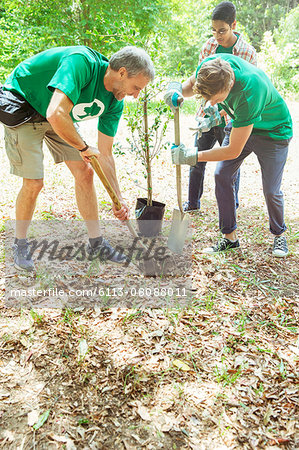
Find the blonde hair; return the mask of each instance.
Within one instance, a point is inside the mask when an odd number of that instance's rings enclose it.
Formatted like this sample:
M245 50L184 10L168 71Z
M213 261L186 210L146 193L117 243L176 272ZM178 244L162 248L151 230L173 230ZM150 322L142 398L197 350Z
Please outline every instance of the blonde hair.
M208 61L203 63L197 75L196 81L194 87L194 92L200 96L208 100L213 96L221 92L230 90L234 79L234 74L233 70L228 62L224 60L219 57Z

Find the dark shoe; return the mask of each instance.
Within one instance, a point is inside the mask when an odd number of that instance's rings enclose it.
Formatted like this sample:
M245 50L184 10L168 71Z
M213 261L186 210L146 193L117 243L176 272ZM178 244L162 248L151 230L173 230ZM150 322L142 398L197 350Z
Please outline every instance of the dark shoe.
M102 261L110 260L110 261L121 264L128 262L128 258L121 252L114 249L109 242L109 241L104 238L100 237L93 246L89 243L87 248L87 252L90 256L89 260L93 260L98 258Z
M192 207L188 201L187 201L183 203L183 211L186 212L198 210L201 208L199 206L195 207Z
M272 255L276 257L283 257L287 256L289 252L288 249L286 238L283 236L276 236L274 239L273 247L272 251Z
M214 254L224 252L228 250L240 248L239 240L233 242L226 238L222 238L215 246L206 248L202 250L202 253L210 254Z
M25 270L29 272L35 271L35 267L33 261L29 252L29 245L26 239L20 239L17 243L13 244L12 248L13 252L14 261L14 265L17 269L21 270Z

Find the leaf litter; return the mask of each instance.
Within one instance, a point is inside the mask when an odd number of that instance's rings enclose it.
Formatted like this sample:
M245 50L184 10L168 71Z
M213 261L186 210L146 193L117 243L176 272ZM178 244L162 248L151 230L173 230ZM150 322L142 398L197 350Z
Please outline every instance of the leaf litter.
M192 214L193 236L193 275L194 297L192 309L152 309L145 306L138 310L118 307L111 309L56 309L18 310L1 305L0 327L0 444L1 448L134 449L180 448L185 449L295 449L298 445L298 373L299 351L298 328L298 269L295 237L290 230L289 239L291 255L283 261L271 258L266 242L266 224L260 184L251 182L256 178L256 161L248 158L241 175L241 196L245 206L238 211L241 239L244 244L241 252L212 258L201 254L199 249L215 240L217 227L216 205L212 190L204 193L202 214ZM37 208L37 214L49 210L49 202L56 206L50 209L53 214L63 218L79 217L70 188L64 185L72 182L62 167L55 168L49 159L48 188ZM174 186L168 184L173 177L173 169L166 156L162 155L163 164L157 164L153 171L159 182L153 182L159 200L166 200L170 212L175 205ZM295 198L293 154L298 137L294 138L286 171L284 191L291 198ZM120 169L120 178L124 192L142 194ZM296 210L293 202L286 202L287 219L291 230L295 228ZM19 187L17 182L8 188L3 187L7 205L11 204ZM212 184L213 165L207 165L207 183ZM97 184L98 197L106 199L104 190ZM3 177L7 170L7 162L2 160ZM7 217L12 213L9 206L2 213ZM187 169L183 180L185 192L187 188ZM109 210L104 210L105 217L112 217ZM132 208L135 201L130 195L129 203ZM189 119L183 118L183 129ZM138 185L143 186L143 179L138 179ZM119 140L125 139L121 130ZM4 295L5 284L0 285Z

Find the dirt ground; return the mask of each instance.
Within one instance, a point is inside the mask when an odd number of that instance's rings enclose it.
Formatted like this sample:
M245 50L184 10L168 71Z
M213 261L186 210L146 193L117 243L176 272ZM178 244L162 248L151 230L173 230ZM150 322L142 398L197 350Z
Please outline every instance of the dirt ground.
M137 308L91 306L28 308L8 307L5 301L5 289L11 281L22 284L27 280L9 266L5 269L5 243L4 222L14 218L14 203L21 181L10 174L4 147L2 126L0 131L1 237L1 289L2 296L0 326L0 447L6 449L197 449L294 449L299 447L298 418L298 373L299 351L298 326L298 186L299 104L291 101L289 105L294 122L294 136L284 174L285 214L290 255L284 259L273 259L271 255L272 238L268 230L268 219L263 198L259 167L253 154L246 159L241 170L240 205L238 212L238 229L241 245L241 251L218 256L205 256L200 251L218 238L216 201L214 196L213 163L207 165L201 212L192 213L192 275L186 275L186 283L192 280L193 300L189 307L151 307L150 299ZM45 187L38 200L34 219L45 221L67 221L80 219L74 198L73 181L64 165L55 166L45 150ZM126 149L127 131L123 120L116 139L126 154L115 158L121 187L132 211L137 197L145 194L146 181L141 174L141 166ZM166 203L166 218L170 218L176 202L174 170L166 151L153 164L153 198ZM78 268L75 277L103 278L108 271L116 280L125 278L122 272L105 264L95 276L86 266ZM113 218L108 197L99 181L95 180L102 220ZM182 115L181 132L184 143L192 145L193 138L189 128L195 124L192 117ZM96 143L96 124L85 122L81 130L89 143ZM41 287L48 280L46 271L39 264L33 283ZM188 167L183 167L183 189L186 198L188 182ZM173 123L168 130L167 140L173 142ZM140 274L141 284L147 282Z

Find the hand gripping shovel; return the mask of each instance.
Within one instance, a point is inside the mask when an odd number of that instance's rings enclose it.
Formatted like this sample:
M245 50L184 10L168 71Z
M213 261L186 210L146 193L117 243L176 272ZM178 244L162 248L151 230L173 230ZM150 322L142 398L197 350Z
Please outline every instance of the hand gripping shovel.
M182 201L181 176L181 166L176 164L176 183L177 193L178 207L173 210L172 223L171 230L168 239L168 248L175 253L181 254L182 253L187 234L189 221L185 214L183 210ZM180 145L180 135L179 112L179 107L174 112L174 119L175 141L175 145Z
M103 171L99 162L95 156L91 156L89 158L92 166L94 170L97 174L102 182L106 190L114 204L117 210L120 210L122 206L116 194L106 176ZM144 259L143 263L141 268L145 275L151 276L159 274L159 268L157 262L152 258L150 259ZM138 239L138 242L143 249L147 252L151 251L140 239L130 220L128 218L125 222L129 230L133 237Z

